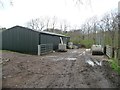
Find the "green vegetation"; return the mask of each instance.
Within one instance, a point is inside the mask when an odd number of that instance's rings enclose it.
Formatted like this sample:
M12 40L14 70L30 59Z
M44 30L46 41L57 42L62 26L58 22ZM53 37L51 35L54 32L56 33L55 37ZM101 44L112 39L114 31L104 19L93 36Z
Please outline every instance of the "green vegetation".
M73 38L72 37L70 41L74 43L75 44L80 44L80 38L77 36Z
M118 72L119 76L120 74L120 66L118 65L118 61L115 59L111 59L110 62L109 62L113 70L116 70L114 71Z
M84 39L86 40L82 40L81 39L80 44L82 44L86 46L86 48L91 48L92 44L93 46L94 41L91 39Z
M86 39L82 40L82 39L76 37L76 38L69 40L75 44L78 44L85 45L86 48L91 48L91 47L94 43L95 42L91 39Z

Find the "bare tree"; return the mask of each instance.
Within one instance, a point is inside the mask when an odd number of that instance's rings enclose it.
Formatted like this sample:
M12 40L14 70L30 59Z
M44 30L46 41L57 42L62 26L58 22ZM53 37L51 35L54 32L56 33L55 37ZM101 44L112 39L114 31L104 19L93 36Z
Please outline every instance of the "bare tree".
M60 30L63 31L63 24L64 23L60 22Z
M97 24L97 26L101 35L100 34L101 38L101 41L103 46L105 46L105 40L106 32L105 34L106 28L106 27L103 21L101 20L99 20Z
M57 23L57 18L54 16L52 20L52 32L54 32L55 27Z
M85 35L86 29L86 24L83 24L81 27L82 39L83 41L85 39Z
M0 0L0 7L3 7L7 4L3 1L5 0ZM11 0L7 0L7 3L9 3L9 5L13 6L13 1Z
M97 42L97 33L96 32L98 31L97 26L98 21L97 16L95 16L91 17L87 22L88 32L89 35L91 33L92 34L91 38L93 39L95 45ZM99 38L100 38L100 37L99 36ZM99 42L100 44L100 41Z
M74 1L76 5L80 5L91 6L91 0L72 0Z
M4 1L0 0L0 4L3 8L3 2Z
M98 26L100 28L101 32L104 36L104 42L106 45L105 40L109 38L107 37L110 36L108 37L112 37L108 39L112 41L110 42L112 43L108 43L114 47L115 43L115 39L114 41L115 37L115 34L117 30L118 26L118 21L116 15L117 17L117 13L112 11L104 15L104 17L99 21ZM106 34L109 33L109 35ZM108 40L107 40L107 41L108 41Z
M32 19L31 21L27 22L27 27L32 28L30 29L37 30L38 29L37 24L37 23L36 19Z
M45 21L41 19L40 21L40 18L38 23L40 24L38 25L40 30L41 32L45 26L44 22Z
M47 32L49 27L50 22L50 18L47 17L46 20L46 26Z
M63 27L65 34L66 32L66 31L68 27L67 21L65 19L64 21Z
M75 7L76 5L79 9L80 8L84 7L88 9L93 10L92 7L92 0L73 0L74 4L75 2Z
M92 28L90 24L91 24L88 20L85 25L86 27L87 35L89 40L90 36L91 28Z
M83 32L82 39L86 39L85 38L87 34L87 39L92 40L93 40L94 44L99 44L97 43L101 44L101 38L99 34L101 33L97 34L96 32L98 32L98 26L97 25L98 21L97 16L92 16L94 17L89 18L81 27L82 32L81 30L82 34Z
M33 19L27 23L27 26L32 29L34 30L38 30L42 31L45 26L44 22L45 21L39 18L36 19Z
M116 13L112 12L111 12L109 13L108 13L103 17L102 22L104 22L104 27L105 25L104 29L105 27L105 31L109 32L111 39L111 44L114 48L114 44L115 32L117 28L117 19L116 21L117 17L116 19Z
M112 46L115 47L116 46L115 43L115 34L117 30L118 32L118 22L117 13L111 12L111 37L113 37L112 40Z

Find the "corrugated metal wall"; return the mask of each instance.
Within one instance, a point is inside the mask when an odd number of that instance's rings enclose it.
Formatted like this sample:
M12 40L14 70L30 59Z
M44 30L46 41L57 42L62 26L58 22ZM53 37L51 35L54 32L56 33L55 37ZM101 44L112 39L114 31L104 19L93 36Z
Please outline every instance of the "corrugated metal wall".
M6 30L2 33L2 48L6 50L11 50L20 52L29 53L35 53L36 55L37 51L37 46L39 42L39 33L35 32L25 28L17 27L13 27L13 28Z
M41 44L53 44L53 50L57 50L58 49L58 45L60 42L59 36L56 36L48 34L41 33L41 40L40 38Z
M2 32L2 47L3 45L2 49L5 50L9 50L21 52L26 53L30 53L37 54L38 52L38 45L41 44L52 44L53 46L53 50L57 50L58 48L58 46L60 42L60 37L64 38L63 39L63 42L67 44L68 40L68 38L63 36L56 35L43 33L35 31L32 30L24 27L19 26L15 26L15 27L9 29Z
M42 32L40 38L41 44L53 44L53 50L57 50L58 48L58 46L60 42L60 37L62 37L64 43L67 44L68 40L69 41L67 37L60 36L47 34L43 33Z

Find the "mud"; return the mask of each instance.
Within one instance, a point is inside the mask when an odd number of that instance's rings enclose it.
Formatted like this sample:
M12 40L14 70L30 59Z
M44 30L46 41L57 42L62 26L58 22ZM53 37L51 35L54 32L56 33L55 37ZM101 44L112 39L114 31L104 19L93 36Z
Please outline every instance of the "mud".
M2 84L3 88L113 88L120 87L119 84L119 82L117 82L117 78L119 78L120 76L110 68L107 61L108 60L106 56L92 56L89 50L81 49L71 49L73 50L69 50L66 52L56 52L46 55L40 56L34 55L30 55L13 52L3 52L2 57L3 55L2 80ZM10 61L5 61L3 60L8 60ZM111 74L114 72L114 75Z

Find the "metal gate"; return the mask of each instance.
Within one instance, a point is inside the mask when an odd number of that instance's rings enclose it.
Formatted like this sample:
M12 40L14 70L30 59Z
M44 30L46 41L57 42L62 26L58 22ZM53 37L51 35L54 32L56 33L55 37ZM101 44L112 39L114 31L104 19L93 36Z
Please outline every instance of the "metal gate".
M53 44L42 44L38 45L38 55L45 54L53 51Z
M114 57L113 56L113 50L111 46L107 45L106 46L106 55L110 58Z

